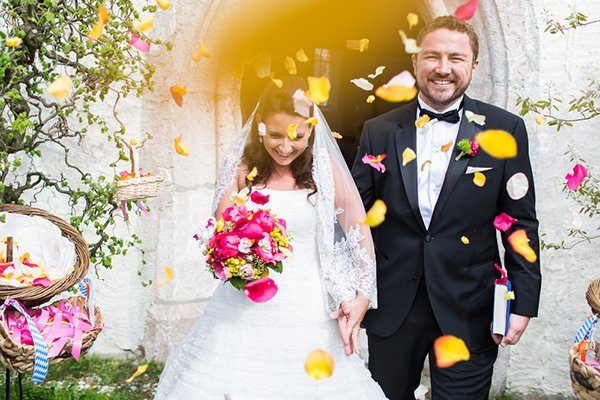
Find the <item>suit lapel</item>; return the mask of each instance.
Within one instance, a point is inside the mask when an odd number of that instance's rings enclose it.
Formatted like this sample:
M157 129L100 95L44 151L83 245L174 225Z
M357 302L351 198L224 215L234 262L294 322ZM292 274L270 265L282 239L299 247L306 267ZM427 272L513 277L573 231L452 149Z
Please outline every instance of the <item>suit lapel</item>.
M399 127L394 137L396 146L397 155L403 183L411 209L419 225L424 232L426 229L420 211L418 201L418 180L417 163L415 159L403 167L402 162L402 154L407 147L416 152L416 129L415 125L417 105L416 98L413 102L408 104L405 111L398 122Z
M463 112L458 133L450 161L439 197L433 212L430 224L430 228L438 216L445 205L462 175L465 174L468 164L472 156L463 156L458 162L454 159L461 153L456 147L457 143L464 139L472 140L477 133L481 131L480 127L474 123L469 123L464 114L464 110L468 110L477 114L478 112L475 102L465 95Z

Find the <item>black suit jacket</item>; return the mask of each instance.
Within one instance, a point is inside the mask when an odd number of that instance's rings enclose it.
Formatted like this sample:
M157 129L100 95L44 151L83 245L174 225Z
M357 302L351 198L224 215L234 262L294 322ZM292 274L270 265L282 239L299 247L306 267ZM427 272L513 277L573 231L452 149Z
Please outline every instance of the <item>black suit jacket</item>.
M528 152L527 132L522 119L504 110L465 96L463 109L487 116L484 128L462 117L456 143L464 138L472 139L482 129L501 129L512 133L518 144L518 157L505 160L493 158L481 149L475 157L465 156L459 161L453 160L459 153L454 146L451 159L429 228L425 228L418 205L417 176L417 160L402 167L402 152L408 147L416 151L416 130L415 125L417 100L368 121L364 124L358 154L351 170L367 211L378 198L387 204L386 220L372 231L377 258L378 309L368 311L363 323L368 331L379 336L390 336L403 322L411 306L421 279L425 279L427 290L437 322L444 334L452 334L463 339L472 350L492 344L490 325L492 318L494 280L500 276L492 265L501 261L493 220L497 215L504 212L518 220L507 233L501 235L505 250L504 259L516 297L511 312L526 316L537 316L541 283L540 262L530 263L513 251L506 237L516 229L525 229L532 248L539 256L539 243L532 172ZM507 180L517 172L525 173L531 185L525 197L516 201L510 198L506 190ZM365 153L376 155L385 153L386 172L382 173L360 161ZM473 184L473 174L465 174L467 167L494 167L484 173L487 179L483 188ZM461 236L469 237L470 245L461 243Z

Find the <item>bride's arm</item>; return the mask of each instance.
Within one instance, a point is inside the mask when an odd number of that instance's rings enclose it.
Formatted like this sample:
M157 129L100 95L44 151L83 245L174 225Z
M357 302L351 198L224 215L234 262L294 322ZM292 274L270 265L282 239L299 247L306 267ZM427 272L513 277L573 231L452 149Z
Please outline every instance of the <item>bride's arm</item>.
M249 172L247 166L243 163L238 167L235 181L224 193L219 201L214 217L217 219L221 218L223 211L234 204L229 195L235 191L239 191L245 187L245 178Z

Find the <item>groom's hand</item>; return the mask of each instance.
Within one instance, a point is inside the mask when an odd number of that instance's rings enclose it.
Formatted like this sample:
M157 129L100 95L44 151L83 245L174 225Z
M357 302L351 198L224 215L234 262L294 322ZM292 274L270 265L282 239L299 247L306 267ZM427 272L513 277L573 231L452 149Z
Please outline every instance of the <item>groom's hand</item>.
M510 314L509 323L509 328L506 336L502 338L502 335L494 334L492 335L496 343L503 347L510 345L514 345L518 343L528 324L530 319L530 317L514 314Z

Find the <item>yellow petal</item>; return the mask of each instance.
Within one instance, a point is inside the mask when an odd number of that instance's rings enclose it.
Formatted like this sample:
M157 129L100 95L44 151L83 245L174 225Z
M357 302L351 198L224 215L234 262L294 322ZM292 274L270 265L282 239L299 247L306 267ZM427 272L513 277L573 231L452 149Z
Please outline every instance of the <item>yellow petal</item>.
M486 181L486 177L483 173L479 172L475 172L474 174L473 181L474 184L479 187L483 187L485 185Z
M190 153L188 148L184 145L181 142L183 138L183 137L182 133L181 135L177 136L174 140L175 149L178 154L185 156L189 156Z
M270 76L271 70L271 56L268 54L262 55L255 60L254 63L255 72L257 77L262 79Z
M469 238L465 236L461 236L461 242L466 245L469 245L470 243L470 242Z
M148 368L148 364L139 365L137 369L131 377L126 380L127 383L129 383L133 382L134 379L146 372L147 368Z
M300 62L304 63L309 61L309 59L305 53L303 47L296 52L296 59Z
M5 44L9 47L15 47L19 46L22 42L22 41L20 38L16 37L6 38Z
M422 164L420 168L421 171L424 171L424 169L427 164L431 164L431 160L427 160L423 163Z
M316 126L318 123L318 121L316 117L311 117L304 122L307 124L311 124L309 125Z
M312 77L307 77L309 89L307 94L306 94L309 99L310 100L318 105L325 102L329 99L329 94L331 89L331 85L329 79L325 76L320 78Z
M136 139L130 139L129 143L130 145L130 146L134 147L138 145L138 140Z
M342 135L337 132L332 131L332 136L337 139L342 139L343 137Z
M133 26L136 30L146 33L153 29L154 23L154 16L150 16L145 19L145 20L141 21L137 20L133 22Z
M377 89L375 93L377 97L389 102L402 102L411 100L415 97L417 93L417 89L414 87L410 87L399 85L383 85Z
M425 114L424 114L415 121L415 126L418 128L422 128L427 125L430 121L431 120L429 116Z
M378 199L374 203L370 210L367 212L366 217L360 220L359 223L367 225L372 228L377 226L384 222L385 218L385 215L387 211L387 206L382 200Z
M441 151L445 153L446 152L452 147L453 141L451 141L441 146Z
M369 46L369 39L365 38L358 40L354 40L350 39L346 41L346 47L351 50L356 50L362 53L363 52L367 50Z
M410 148L408 147L403 151L402 156L402 161L403 159L402 165L405 166L412 161L416 159L416 153Z
M398 32L402 40L405 47L405 52L408 54L415 54L419 52L420 50L415 39L409 38L403 30L399 30Z
M434 345L434 350L437 368L445 368L450 367L460 361L468 361L470 358L470 353L464 341L461 339L451 335L446 335L435 340Z
M204 44L205 43L200 43L198 50L194 53L192 58L194 62L198 62L203 58L207 58L211 56L211 52L208 49Z
M517 155L517 144L515 138L508 132L501 130L487 130L476 135L475 139L484 151L494 158L502 159L513 158Z
M334 359L329 353L324 350L319 349L309 353L305 360L305 369L308 374L313 378L317 380L328 378L332 375L334 368Z
M252 182L257 175L258 173L258 171L256 167L254 167L246 177L247 180L248 178L248 181Z
M170 6L170 2L167 0L157 0L158 5L164 10L167 10Z
M547 118L545 116L541 115L536 115L535 118L536 123L540 126L544 126L547 121Z
M366 102L370 104L374 102L375 100L375 96L373 95L369 95L367 98Z
M285 61L285 68L287 72L291 75L296 75L297 73L297 67L295 62L293 58L289 56L286 56Z
M411 29L419 23L419 17L417 14L410 12L412 13L408 13L406 17L409 25L409 29Z
M58 99L65 99L70 96L72 89L73 83L71 79L68 75L63 75L58 78L49 85L47 89L48 94Z
M98 22L103 25L107 23L108 21L109 16L108 11L105 5L100 5L97 10L98 16Z
M164 285L171 281L173 278L173 272L171 268L170 267L166 267L164 270L165 276L157 285L159 287Z
M287 128L287 132L288 136L291 140L295 140L297 137L297 123L292 123L294 124L290 124Z
M528 238L525 229L519 229L514 232L508 237L508 241L514 251L524 257L528 262L532 263L537 260L537 256L534 250L530 247Z
M473 113L472 111L466 110L465 113L465 117L467 118L468 122L474 122L477 124L482 126L485 125L486 116Z
M276 79L274 76L274 72L271 72L270 74L270 78L273 83L279 88L281 89L283 86L283 81L280 79Z
M284 256L289 257L292 255L292 251L290 251L290 249L286 247L279 247L279 250Z
M505 294L504 299L507 300L515 300L515 295L514 291L509 291Z
M98 40L101 36L103 32L104 24L97 22L89 32L88 36L88 40L93 41Z
M234 191L231 193L229 197L232 202L236 205L241 206L248 200L249 196L249 189L246 187L244 188L238 192Z

